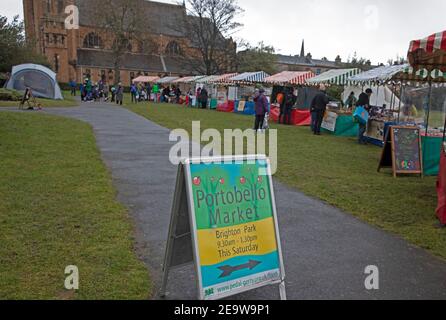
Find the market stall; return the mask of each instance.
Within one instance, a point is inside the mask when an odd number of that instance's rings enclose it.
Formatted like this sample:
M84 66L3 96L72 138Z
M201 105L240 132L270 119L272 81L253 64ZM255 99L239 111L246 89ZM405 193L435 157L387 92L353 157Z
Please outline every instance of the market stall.
M173 81L172 84L181 86L180 87L181 92L182 91L186 105L192 106L195 107L197 103L196 91L197 83L198 82L207 76L199 75L197 76L190 76L179 78ZM190 95L186 94L190 91L193 93Z
M251 115L255 114L255 106L254 102L252 98L255 92L256 85L263 83L265 78L267 78L269 75L263 71L256 72L248 72L237 75L228 79L227 82L235 86L235 90L234 94L235 100L227 100L227 102L218 105L217 110L223 112L232 112L239 113L247 115ZM268 96L268 93L265 94Z
M202 78L197 81L196 90L201 87L201 89L205 88L208 93L208 102L207 107L211 109L216 109L217 105L216 104L216 85L213 83L221 77L221 75L210 75Z
M322 132L330 133L336 136L347 136L345 137L356 136L358 133L358 125L353 120L352 111L351 109L343 108L341 103L337 102L332 102L327 106L327 110L324 116L322 127ZM329 86L336 86L343 87L351 83L347 80L351 77L361 73L361 70L356 68L351 68L347 69L338 69L330 70L306 81L308 84L314 86L322 85Z
M278 122L280 114L280 105L276 100L277 95L279 92L283 92L286 87L294 88L297 92L298 99L295 109L294 107L291 115L291 124L298 126L309 126L311 123L311 116L309 108L310 101L314 95L316 90L311 90L311 88L303 87L306 83L307 80L315 76L314 72L308 71L303 72L285 71L266 78L264 81L266 85L272 85L273 87L271 98L271 105L270 116L273 121Z
M382 147L384 146L385 136L390 126L399 123L399 115L401 107L401 102L396 93L401 96L401 90L402 86L400 82L395 78L408 68L407 64L400 65L382 66L359 74L348 78L349 83L344 92L345 99L352 91L357 98L362 91L367 87L372 89L373 93L370 103L371 107L370 116L367 125L367 129L365 136L369 143Z
M427 70L428 74L430 88L432 88L432 79L440 79L446 82L444 74L446 71L446 30L432 35L424 39L419 40L415 40L411 42L408 54L408 58L411 65L416 71L423 70ZM439 163L439 174L437 186L438 196L438 201L437 216L442 224L446 226L446 188L445 179L446 165L445 152L446 150L444 142L446 133L446 122L445 111L443 108L443 115L444 119L442 131L443 131L439 146L433 146L434 148L439 147L439 152L437 160ZM426 132L425 139L429 140L429 128L430 109L432 102L432 91L431 89L428 101L429 107L427 117ZM446 108L446 101L443 107Z
M218 76L214 78L209 81L210 88L210 109L217 109L218 105L225 104L228 100L228 88L233 83L229 79L238 75L238 73L229 73Z

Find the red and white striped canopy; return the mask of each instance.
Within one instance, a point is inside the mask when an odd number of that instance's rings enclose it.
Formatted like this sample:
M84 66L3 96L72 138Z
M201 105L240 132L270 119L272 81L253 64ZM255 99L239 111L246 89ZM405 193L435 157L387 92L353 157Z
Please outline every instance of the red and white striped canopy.
M289 71L285 71L280 73L279 73L269 77L265 78L264 82L266 83L284 85L298 85L305 84L308 79L315 77L314 73L310 71L300 72Z
M133 83L153 83L160 79L156 76L140 76L132 80Z
M419 40L415 40L411 42L409 50L408 57L410 64L416 69L425 68L429 71L437 69L444 71L446 71L446 31L436 33L426 38Z

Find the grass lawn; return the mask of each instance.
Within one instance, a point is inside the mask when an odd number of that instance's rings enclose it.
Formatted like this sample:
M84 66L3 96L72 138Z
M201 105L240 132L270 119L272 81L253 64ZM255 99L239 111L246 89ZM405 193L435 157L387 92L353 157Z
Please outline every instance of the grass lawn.
M272 124L272 128L278 128L278 171L275 177L290 186L295 187L306 194L317 198L346 211L373 225L396 234L416 245L426 249L439 257L446 258L446 229L439 229L435 211L437 200L435 188L436 177L427 177L423 179L416 177L402 177L394 180L390 172L376 173L382 149L374 146L360 146L354 138L340 138L327 135L319 136L312 135L308 127L291 127ZM253 117L206 110L192 109L174 105L148 103L133 105L126 100L127 108L151 120L171 129L182 128L191 132L191 122L200 120L202 130L213 128L220 130L242 128L253 128Z
M65 100L58 100L44 99L38 98L36 99L38 103L42 104L43 108L50 107L70 107L77 106L78 102L71 96L70 91L62 91L63 96ZM0 101L0 107L16 107L18 108L20 101Z
M103 163L97 148L91 127L81 122L43 114L0 112L0 299L147 299L150 295L151 286L145 266L135 256L132 223L125 208L115 200L116 192L112 185L110 175ZM79 290L75 293L64 289L64 270L67 265L78 265L80 277Z

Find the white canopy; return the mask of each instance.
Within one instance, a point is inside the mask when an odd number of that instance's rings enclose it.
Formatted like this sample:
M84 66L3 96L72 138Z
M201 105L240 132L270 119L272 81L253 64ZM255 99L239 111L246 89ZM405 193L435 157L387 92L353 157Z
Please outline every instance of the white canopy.
M10 79L9 80L6 85L6 89L12 89L24 92L26 88L30 88L34 96L37 97L52 99L63 100L62 93L56 78L56 73L44 66L35 64L21 64L13 67Z

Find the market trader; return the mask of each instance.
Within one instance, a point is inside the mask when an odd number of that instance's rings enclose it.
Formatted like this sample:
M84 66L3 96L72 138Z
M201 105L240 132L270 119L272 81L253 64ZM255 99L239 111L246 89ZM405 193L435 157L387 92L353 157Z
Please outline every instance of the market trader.
M323 119L329 99L326 93L326 89L324 85L320 85L320 92L316 95L312 101L311 106L311 128L316 136L321 134L321 127Z
M282 123L287 125L291 125L291 121L292 109L296 103L297 101L297 97L294 92L294 88L289 88L287 93L285 97L285 105L284 116L283 114L284 119Z
M372 89L368 88L365 92L361 93L356 104L357 107L362 107L368 112L370 112L370 98L373 92ZM359 144L367 144L366 139L365 141L364 135L366 131L367 125L360 122L359 125L359 129L358 140Z

